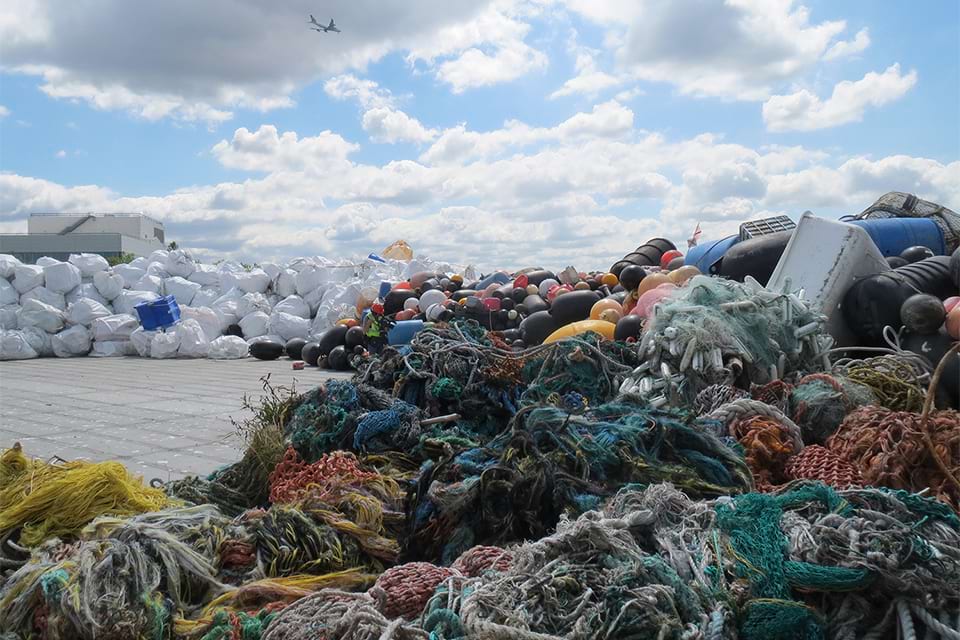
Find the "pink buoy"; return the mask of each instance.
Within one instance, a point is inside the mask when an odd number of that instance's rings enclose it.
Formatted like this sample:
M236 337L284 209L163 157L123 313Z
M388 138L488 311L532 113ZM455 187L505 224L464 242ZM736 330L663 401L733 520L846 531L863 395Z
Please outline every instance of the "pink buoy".
M641 295L631 313L646 318L648 318L652 312L654 306L658 303L672 296L677 287L671 283L667 283L659 286L646 292Z

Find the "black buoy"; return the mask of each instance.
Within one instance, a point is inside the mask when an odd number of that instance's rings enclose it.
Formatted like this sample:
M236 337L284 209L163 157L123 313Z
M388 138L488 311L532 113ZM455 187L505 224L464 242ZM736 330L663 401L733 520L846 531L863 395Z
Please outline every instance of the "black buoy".
M906 260L910 263L914 263L934 256L934 252L928 247L920 245L916 245L908 248L901 252L900 257Z
M365 339L366 337L362 328L358 326L348 329L345 335L344 344L348 349L352 349L358 346L362 347L365 343Z
M623 269L620 275L619 283L625 291L635 291L646 275L646 272L641 266L632 265Z
M345 371L350 368L349 359L349 353L345 346L341 345L334 348L327 356L327 362L330 368L339 371Z
M532 314L522 321L519 327L524 343L528 345L539 345L554 331L559 327L549 311L543 310Z
M249 350L250 355L261 360L276 360L284 353L284 345L270 341L262 340L257 341L250 345Z
M638 338L641 332L643 317L636 315L628 314L620 319L616 325L614 335L615 340L619 341L623 341L629 338Z
M284 349L288 357L294 360L302 360L302 350L307 341L301 338L291 338L286 344Z
M601 299L597 292L580 290L567 293L556 297L551 304L550 312L558 327L577 321L589 318L592 306Z
M949 272L955 286L960 292L960 246L953 253L950 258L949 265Z
M316 367L320 356L320 348L318 342L308 342L303 347L301 351L301 358L308 366Z
M943 303L939 298L926 294L916 294L909 297L902 305L900 311L901 321L909 332L923 335L932 334L938 331L945 321L946 313Z
M341 325L335 325L322 334L318 341L320 352L320 356L324 357L337 346L345 344L345 338L348 331L348 327Z
M905 266L910 263L908 261L898 256L891 256L886 258L886 260L891 269L895 269L900 267Z

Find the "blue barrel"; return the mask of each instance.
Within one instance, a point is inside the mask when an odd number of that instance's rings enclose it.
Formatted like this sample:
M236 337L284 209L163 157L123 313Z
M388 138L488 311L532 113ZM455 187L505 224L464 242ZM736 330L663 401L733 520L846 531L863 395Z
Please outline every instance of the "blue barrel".
M389 345L399 345L408 344L416 333L423 329L425 323L421 320L397 321L389 331L387 337Z
M729 249L739 241L739 235L732 235L722 239L704 243L691 248L685 256L684 264L696 266L703 274L714 274L718 273L717 265Z
M180 320L180 309L173 295L168 295L158 299L137 304L134 308L140 320L143 329L149 331L173 325Z
M930 218L878 218L852 221L849 223L860 227L867 231L871 238L884 256L899 256L902 251L913 246L924 246L929 248L937 255L944 255L947 251L942 229Z
M503 285L512 280L509 275L503 272L494 272L481 280L476 286L476 290L479 291L486 289L490 284L498 284Z

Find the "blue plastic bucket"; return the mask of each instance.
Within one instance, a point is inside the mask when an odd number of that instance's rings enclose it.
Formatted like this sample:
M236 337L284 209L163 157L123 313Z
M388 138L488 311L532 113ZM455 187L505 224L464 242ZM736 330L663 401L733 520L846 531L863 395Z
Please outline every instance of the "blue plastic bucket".
M853 221L849 223L860 227L867 231L873 241L884 256L897 256L904 250L913 246L924 246L929 248L937 255L943 255L947 252L945 242L941 228L932 220L928 218L880 218Z
M684 260L684 264L696 266L703 274L714 274L718 272L715 267L723 257L726 252L739 241L739 235L732 235L722 239L698 245L688 250Z
M173 295L168 295L152 301L142 302L134 307L143 328L148 331L171 326L180 320L180 309Z

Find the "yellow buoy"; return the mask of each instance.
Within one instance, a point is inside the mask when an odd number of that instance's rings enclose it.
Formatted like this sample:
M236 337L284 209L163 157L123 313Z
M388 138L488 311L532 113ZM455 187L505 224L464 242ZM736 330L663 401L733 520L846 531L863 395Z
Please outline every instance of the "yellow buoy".
M606 339L613 340L616 324L602 320L581 320L583 321L574 322L556 330L544 340L544 344L555 342L562 339L569 338L590 331L600 334Z

